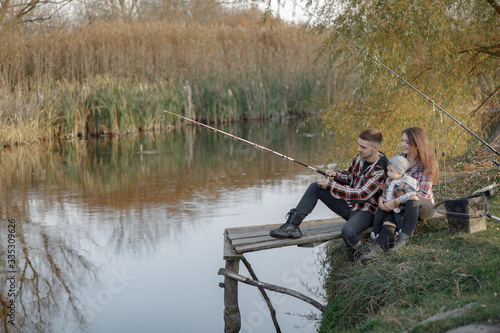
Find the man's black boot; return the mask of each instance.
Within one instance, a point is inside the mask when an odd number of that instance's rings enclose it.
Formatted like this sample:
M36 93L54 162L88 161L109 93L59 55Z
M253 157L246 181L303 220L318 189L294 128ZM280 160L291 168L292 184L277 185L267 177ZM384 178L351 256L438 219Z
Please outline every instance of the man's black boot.
M353 246L349 245L348 244L347 249L351 262L354 263L358 262L359 259L362 253L357 249L361 246L361 241L358 242L358 243Z
M296 211L296 209L291 209L287 215L287 219L285 224L276 229L270 230L270 236L276 238L284 239L285 238L299 238L303 236L298 225L300 224L301 220Z
M362 255L358 258L362 261L360 262L364 262L372 260L379 258L383 255L383 249L376 243L374 243L370 245L370 251L368 254Z
M361 255L361 253L358 249L354 248L349 248L348 251L349 257L352 263L356 263L359 259Z

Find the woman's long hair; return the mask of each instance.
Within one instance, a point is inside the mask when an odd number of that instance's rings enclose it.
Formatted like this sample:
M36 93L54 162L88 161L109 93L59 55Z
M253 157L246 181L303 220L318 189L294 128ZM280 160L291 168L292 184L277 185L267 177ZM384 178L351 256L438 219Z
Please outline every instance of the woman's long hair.
M437 182L439 170L438 164L427 136L425 132L419 127L410 127L402 131L407 135L410 145L415 146L417 150L417 158L419 158L423 166L427 169L431 171L433 178L433 183Z

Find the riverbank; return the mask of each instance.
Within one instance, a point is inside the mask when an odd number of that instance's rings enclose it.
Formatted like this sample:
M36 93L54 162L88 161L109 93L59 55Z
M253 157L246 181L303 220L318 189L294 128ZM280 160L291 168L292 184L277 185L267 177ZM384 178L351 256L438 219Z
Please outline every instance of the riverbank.
M0 34L0 70L0 82L4 83L0 89L0 145L10 146L34 143L52 138L71 139L93 136L119 135L151 131L162 131L180 120L164 116L165 109L205 122L218 124L249 120L258 120L308 114L312 98L344 98L348 95L340 87L348 78L337 78L327 59L318 57L313 51L320 47L325 38L312 30L271 18L263 21L261 11L251 10L246 12L222 15L209 21L200 22L179 19L174 21L161 20L122 22L95 22L91 25L73 26L54 28L36 28L32 31L14 30Z
M500 222L487 218L487 231L470 234L463 233L450 235L446 218L440 218L419 226L411 239L411 246L406 247L400 254L383 258L367 265L351 265L347 260L343 244L339 241L331 245L326 264L326 286L329 305L318 332L343 332L347 331L366 332L444 332L457 327L475 323L498 324L500 320L500 277L497 272L500 262ZM499 169L492 164L493 154L484 147L463 156L447 161L446 173L442 171L440 184L436 187L437 201L445 198L444 178L446 178L446 198L465 196L487 185L500 181ZM448 317L435 321L423 321L437 314L463 307L470 304L469 308L457 317ZM488 199L491 215L500 216L500 195L496 194Z

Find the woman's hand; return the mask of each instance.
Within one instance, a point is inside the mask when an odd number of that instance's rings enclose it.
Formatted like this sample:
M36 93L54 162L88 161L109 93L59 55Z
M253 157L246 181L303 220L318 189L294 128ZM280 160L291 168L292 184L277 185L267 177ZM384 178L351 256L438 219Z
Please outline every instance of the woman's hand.
M392 209L389 209L386 205L387 201L381 196L380 196L378 201L378 205L380 208L381 209L385 211L389 211Z
M400 199L391 199L393 200L385 201L385 206L388 210L386 211L390 211L394 209L399 206L400 201L398 200Z

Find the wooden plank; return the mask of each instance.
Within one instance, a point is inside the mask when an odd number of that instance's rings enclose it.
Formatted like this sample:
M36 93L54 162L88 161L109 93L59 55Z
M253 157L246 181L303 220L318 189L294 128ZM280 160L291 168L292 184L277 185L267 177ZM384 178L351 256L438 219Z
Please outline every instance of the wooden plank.
M243 256L241 254L237 254L228 236L227 231L224 234L224 242L223 259L226 260L241 260Z
M265 225L260 225L248 226L229 228L226 229L231 240L242 238L249 237L261 236L266 233L266 227L268 232L269 231L282 225L283 224L269 224ZM303 221L300 227L302 231L307 230L307 226L316 226L321 224L338 223L345 223L345 220L339 217L337 218L321 219L315 220ZM444 217L441 213L435 212L431 219L435 218Z
M341 230L345 224L345 222L341 223L333 223L321 225L310 227L300 228L303 235L311 235L318 234L324 232L328 232L332 231ZM267 228L263 228L260 233L256 233L250 237L240 237L230 238L233 243L238 242L242 242L242 243L246 242L251 241L256 238L268 236L269 238L270 231L273 229Z
M249 244L236 247L235 248L236 253L243 253L256 251L268 249L277 248L286 246L297 245L321 242L325 242L333 239L337 239L341 237L341 232L340 230L336 232L325 233L320 235L310 236L304 236L300 238L296 239L274 239L270 241L253 244Z
M303 237L306 236L314 237L316 235L320 235L326 233L336 232L340 232L345 224L346 223L331 223L324 225L306 228L302 229ZM257 243L275 240L277 240L276 238L272 238L269 234L270 229L264 229L262 235L258 236L243 238L232 239L231 242L234 247L241 246L247 244Z
M267 229L269 230L277 228L283 224L268 224L266 225L261 225L249 226L230 228L226 229L228 232L229 238L232 239L240 238L257 236L261 235L263 229ZM331 218L329 219L323 219L315 220L303 221L300 226L301 230L306 227L315 225L332 223L339 222L345 222L345 220L341 218Z
M318 246L326 242L322 241L321 241L319 242L304 244L298 244L297 247L308 248L313 248Z
M270 237L268 241L264 241L256 243L247 243L235 246L234 245L236 253L243 253L255 251L275 248L296 245L300 247L314 246L318 246L322 243L335 239L341 238L341 227L339 230L312 235L304 235L303 237L296 239L278 239ZM369 234L372 230L372 228L368 228L359 234L362 235Z
M300 229L303 234L319 233L325 231L329 231L327 230L342 228L346 222L342 221L343 222L328 223L315 225L305 226L300 225ZM237 239L239 240L243 240L247 238L262 237L260 236L268 235L271 230L275 229L275 227L266 227L253 230L250 234L240 233L235 237L234 234L230 234L230 239L233 240ZM278 227L280 226L275 226Z
M235 233L239 232L243 232L244 233L253 229L266 228L273 228L281 226L284 223L280 223L276 224L271 224L259 225L245 226L230 228L227 229L230 230ZM304 226L311 226L315 225L331 223L338 222L345 222L345 220L339 217L335 218L329 218L325 219L309 220L304 221L301 223L301 227Z
M262 225L247 227L227 228L228 235L231 240L238 239L256 237L268 234L270 230L277 228L283 224L270 224L268 225ZM334 223L340 223L344 224L346 220L340 219L326 219L322 220L318 220L304 221L300 226L300 228L303 232L313 228Z
M295 245L300 246L316 246L327 241L340 238L342 228L346 221L341 218L331 218L327 219L304 221L300 226L303 236L298 239L277 239L269 236L269 231L280 226L282 224L273 224L250 226L231 228L226 229L227 235L233 252L228 252L229 257L233 257L248 252L282 247ZM431 218L443 217L444 216L436 212ZM371 227L360 234L362 235L367 234L371 232Z

